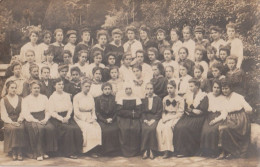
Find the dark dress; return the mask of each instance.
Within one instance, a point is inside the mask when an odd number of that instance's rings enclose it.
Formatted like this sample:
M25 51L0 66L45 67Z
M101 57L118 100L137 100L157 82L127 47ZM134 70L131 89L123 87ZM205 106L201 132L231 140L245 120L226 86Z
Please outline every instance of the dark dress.
M115 55L116 59L115 65L119 67L120 67L121 63L121 60L124 53L124 49L122 45L120 46L119 47L113 44L108 44L106 48L105 49L105 65L106 65L109 63L107 62L108 58L106 56L107 53L111 52Z
M91 47L90 46L85 44L82 42L81 42L77 44L75 48L73 59L73 62L74 64L78 62L78 52L82 50L84 50L88 51L88 61L89 59L89 55Z
M160 97L156 96L153 97L153 103L152 108L151 110L147 109L149 108L149 104L147 96L146 98L142 100L142 115L141 119L142 123L142 130L141 147L141 151L147 150L149 149L154 150L158 150L158 145L157 141L156 132L157 125L161 117L162 112L163 108L162 101ZM148 121L152 120L153 119L156 121L150 126L145 123L144 124L144 120L148 120Z
M227 72L226 77L226 79L230 81L231 83L232 90L237 93L241 95L245 95L245 74L243 70L236 69L234 72Z
M196 96L194 100L193 97L193 93L187 94L185 100L186 110L182 117L180 119L175 126L173 132L173 139L174 151L178 154L186 156L191 156L195 154L198 150L200 146L200 141L201 133L205 118L205 114L208 108L208 99L205 93L201 92L201 89ZM201 114L197 115L192 112L187 112L187 108L193 109L197 109L201 111Z
M5 123L4 126L4 152L8 152L12 151L13 148L23 148L27 145L25 133L24 123L20 123L22 124L18 127L8 123ZM12 121L17 122L18 119L21 112L21 106L22 98L20 97L18 97L19 99L17 107L15 108L11 105L7 97L4 97L4 105L8 114L9 118L11 118Z
M48 85L47 86L43 80L42 79L41 84L40 93L45 95L49 98L55 90L54 85L52 81L52 80L49 79L48 81Z
M69 85L69 86L68 90L71 95L71 99L73 99L74 96L80 92L81 92L81 82L76 83L76 82L71 81Z
M200 87L202 91L207 93L211 91L211 85L209 80L207 79L205 79L201 78L200 81Z
M157 48L158 50L158 46L156 42L150 39L149 40L144 42L145 41L141 41L142 46L144 51L145 51L144 58L144 62L148 64L150 63L149 56L148 58L147 50L151 47Z
M165 49L165 48L170 47L170 43L168 41L164 40L162 42L158 42L157 46L159 54L158 55L158 60L162 61L163 59L164 61L164 53L163 53Z
M135 156L140 153L141 129L141 124L140 120L141 114L141 104L137 106L137 101L138 100L135 99L131 100L124 100L122 101L122 105L118 104L117 108L118 114L117 121L119 129L119 140L121 148L122 154L127 157L130 157Z
M161 75L159 76L157 77L159 78L153 78L152 77L151 82L153 85L154 89L154 93L162 99L168 94L167 89L168 80L164 77Z
M53 62L58 64L63 62L63 57L64 45L59 46L53 45L55 44L51 44L50 43L49 48L52 52L54 56L53 61Z
M110 80L111 79L110 74L110 66L109 65L105 67L102 72L102 82L106 82Z
M115 97L112 95L104 95L104 94L96 98L95 99L95 109L97 117L97 120L101 128L102 132L102 152L107 153L113 151L117 151L120 149L119 140L119 130L116 119L116 106ZM110 118L112 119L112 123L107 123L107 119Z

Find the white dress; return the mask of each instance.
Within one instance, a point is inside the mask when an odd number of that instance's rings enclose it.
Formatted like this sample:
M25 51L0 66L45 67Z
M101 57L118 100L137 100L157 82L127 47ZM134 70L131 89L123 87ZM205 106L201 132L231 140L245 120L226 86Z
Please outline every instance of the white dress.
M95 103L93 98L90 94L86 95L81 92L76 95L75 96L73 101L74 113L74 119L80 128L82 132L83 136L83 153L85 153L89 151L95 147L102 144L102 137L101 128L97 122L96 119L97 119L95 111ZM93 123L89 123L90 120L94 120Z

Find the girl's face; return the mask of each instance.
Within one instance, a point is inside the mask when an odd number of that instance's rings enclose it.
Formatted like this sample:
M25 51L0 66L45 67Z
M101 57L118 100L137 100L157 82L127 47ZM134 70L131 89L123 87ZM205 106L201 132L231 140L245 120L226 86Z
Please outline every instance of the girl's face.
M115 63L116 61L114 56L109 56L108 59L108 64L111 65L115 65Z
M43 37L43 42L48 45L51 43L51 35L49 34L45 34L44 39Z
M123 61L124 65L127 67L129 67L131 63L132 59L132 57L133 56L129 55L128 56L127 55Z
M185 28L184 30L183 28L183 39L186 41L190 39L191 38L191 34L189 29Z
M28 51L27 53L26 51L26 58L27 62L32 63L35 61L35 56L33 52Z
M9 86L8 90L8 94L12 96L16 94L17 86L15 83L13 83Z
M65 53L63 56L64 63L66 64L70 64L71 62L71 58L69 54Z
M179 57L181 60L185 60L186 59L188 55L185 49L183 49L183 48L179 50L178 55L179 53Z
M121 41L122 37L120 34L113 34L113 36L112 37L115 43L115 44L119 45Z
M169 50L165 50L164 53L164 58L166 61L170 61L172 56L171 51Z
M97 70L94 74L93 76L96 81L101 81L102 77L101 72L100 70Z
M33 84L31 88L31 92L34 96L38 96L40 93L40 86L37 84Z
M49 62L53 62L53 58L54 58L53 54L48 54L46 57L47 61Z
M118 77L118 70L117 69L113 69L110 71L110 75L112 79L117 79Z
M103 89L103 94L108 95L110 95L112 91L111 87L109 86L105 86Z
M227 34L229 38L233 39L235 36L235 29L233 28L227 28Z
M77 38L76 34L71 34L69 37L68 41L73 44L75 44L77 39Z
M30 41L35 44L36 42L37 44L38 39L38 35L36 33L32 33L30 36Z
M181 76L186 76L187 74L187 69L183 66L181 65L179 69L179 72Z
M216 83L214 83L212 89L212 91L215 96L219 96L221 94L221 90L219 85Z
M59 74L61 78L65 78L67 76L68 70L67 68L64 68L60 70Z
M158 32L157 35L157 40L160 41L164 40L165 38L165 34L162 32Z
M39 77L39 68L37 67L38 68L33 68L30 72L32 78L38 79Z
M127 32L127 36L129 40L134 40L135 39L135 35L134 31L128 30Z
M142 53L137 53L136 56L138 64L139 63L143 63L144 59L144 54Z
M61 32L57 32L55 37L56 41L57 42L61 43L63 40L63 33Z
M125 91L126 95L130 96L132 93L132 88L128 87L124 89L126 90Z
M133 72L135 75L137 79L141 78L142 74L142 71L141 70L137 68L133 68Z
M167 86L167 90L168 94L172 95L175 94L175 87L171 86L173 85L168 84Z
M19 77L20 77L21 73L21 65L18 65L14 66L13 70L14 76Z
M87 60L87 53L81 53L81 55L79 57L79 62L81 63L85 63Z
M91 84L88 83L84 83L84 85L82 85L82 90L84 94L88 94L89 90L90 90Z
M189 83L189 90L194 93L198 90L198 87L193 83Z
M41 78L45 80L49 79L50 77L50 71L47 69L43 69L41 74Z
M158 68L156 67L158 66L152 66L153 76L159 76L160 74L160 72Z
M232 59L228 59L227 64L227 65L229 69L230 70L234 70L236 67L236 61Z
M148 51L148 55L149 59L151 62L155 60L156 60L156 54L155 56L154 52Z
M212 30L211 33L211 37L214 38L212 39L216 41L217 40L220 38L220 33L218 31Z
M89 42L90 40L90 33L88 32L83 32L82 36L81 37L84 43L85 42Z
M102 61L102 55L98 55L94 57L94 63L96 64L100 64Z
M57 92L62 92L64 87L64 85L63 81L59 81L61 82L57 82L55 85L55 88Z
M195 38L200 41L201 40L203 39L203 33L201 32L195 32Z
M212 73L214 77L214 78L218 78L221 74L220 70L218 68L214 68L213 66L212 71Z
M201 70L196 68L194 70L194 78L199 79L201 78L202 74Z
M207 51L207 56L209 60L214 60L215 56L215 54L216 53Z
M77 81L76 82L80 80L80 75L78 71L72 71L71 76L73 81Z
M165 70L165 74L168 79L172 78L173 76L173 72L171 68L172 67L166 67Z
M171 31L170 35L171 37L171 41L173 41L174 42L179 40L179 38L176 32L175 31Z
M231 94L231 90L228 86L224 86L223 88L222 86L222 92L224 96L229 96Z
M146 93L148 97L152 97L154 92L153 85L152 84L148 84L145 89L146 89Z
M222 61L225 61L227 57L228 56L226 51L222 50L220 50L219 54Z
M105 35L100 35L98 41L98 43L102 46L106 45L107 41L107 36Z
M196 50L195 53L195 60L200 62L201 61L202 61L203 56L203 52L200 50Z
M147 32L142 30L140 30L140 37L144 42L148 37Z

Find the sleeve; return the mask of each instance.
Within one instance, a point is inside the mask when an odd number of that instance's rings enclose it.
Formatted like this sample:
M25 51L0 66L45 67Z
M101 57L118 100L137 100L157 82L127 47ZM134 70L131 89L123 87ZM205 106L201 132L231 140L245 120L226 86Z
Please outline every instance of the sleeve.
M93 120L97 120L97 117L95 109L95 102L93 97L91 101L92 107L92 118Z
M79 95L75 95L73 99L73 103L74 113L74 117L77 117L78 119L82 119L81 114L79 110L79 100L78 99Z
M1 119L2 119L4 123L12 123L13 122L10 117L9 117L4 103L4 99L1 99L1 103L0 101L1 105Z
M53 95L51 95L48 101L48 110L50 114L52 117L57 119L58 120L62 121L63 119L64 118L59 115L58 114L55 110L55 104L54 106L55 100L55 99Z
M162 115L163 107L163 103L160 97L158 97L158 98L157 102L158 100L157 104L158 104L156 109L155 120L159 121L161 119Z
M177 114L180 118L183 114L185 109L185 103L183 98L179 100L178 105L178 109Z
M99 98L95 98L95 110L97 118L97 120L102 122L107 123L106 119L104 118L100 112L101 108L100 107L100 99Z
M77 63L78 61L78 55L77 57L79 50L80 52L80 48L79 45L76 45L73 57L73 64Z
M43 95L43 101L45 104L44 103L45 109L45 120L48 121L51 116L50 117L50 112L48 111L49 109L48 104L48 100L47 96Z
M65 95L68 96L66 98L66 102L68 106L68 111L66 117L69 118L70 118L72 113L73 107L71 100L71 96L69 94Z
M205 96L200 103L196 108L197 109L201 110L202 114L207 112L208 106L208 98L209 97Z
M235 50L235 54L238 58L237 64L237 68L241 68L242 63L243 59L243 44L241 40L239 38L236 42L235 48L234 52Z
M33 117L30 112L28 104L29 103L29 99L27 98L25 98L22 102L22 114L26 121L31 122L38 122L38 120Z
M20 57L19 58L21 62L25 62L25 53L24 46L23 46L20 51Z
M243 96L241 96L240 103L244 109L246 111L244 112L248 112L247 113L252 111L252 107L247 103Z
M23 86L22 97L25 97L29 95L30 94L30 90L28 82L24 82Z

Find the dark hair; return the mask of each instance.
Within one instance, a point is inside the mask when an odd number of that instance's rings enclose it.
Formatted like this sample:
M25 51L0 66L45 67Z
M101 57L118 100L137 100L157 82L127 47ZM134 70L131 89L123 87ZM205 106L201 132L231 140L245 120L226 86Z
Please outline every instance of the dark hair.
M54 56L53 52L54 51L48 48L47 50L44 50L44 54L45 56L50 55Z
M229 81L231 80L229 80L225 78L226 79L222 79L221 82L222 89L224 87L229 87L232 91L232 83Z
M123 59L124 61L127 56L131 56L132 57L131 53L127 52L125 52L122 57L122 61Z
M159 55L158 50L158 49L154 47L149 47L151 48L148 48L147 52L149 52L149 51L154 53L156 58L158 58L158 53Z
M222 85L221 80L217 79L213 79L212 84L212 90L215 83L219 85L221 91Z
M99 39L101 37L99 36L105 35L108 41L108 32L107 31L102 29L103 30L98 30L97 33L97 37L95 38Z
M217 62L213 63L213 65L211 66L211 70L213 68L217 68L220 72L222 74L224 66L223 67L222 63L218 62Z
M99 70L101 73L102 76L102 68L100 67L94 67L92 70L92 72L93 76L96 72L97 71Z
M236 56L232 55L230 57L229 55L226 59L226 63L228 60L234 60L237 65L238 58Z
M198 64L197 63L194 67L194 72L195 70L195 69L199 69L201 72L202 74L204 71L204 69L202 65Z
M191 70L188 64L189 63L184 62L180 62L179 65L185 67L187 69L187 73L190 69Z
M168 66L165 66L165 70L166 72L166 68L170 68L172 71L173 73L174 71L174 67L170 65L166 65Z
M89 55L87 50L80 50L77 55L79 59L79 56L80 58L81 54L86 53L87 54L86 61L88 60ZM94 53L96 53L95 51ZM94 57L95 57L95 56L94 55Z
M216 54L217 50L216 48L210 45L210 46L207 47L207 52L213 53L212 52L215 54Z
M141 65L137 64L136 64L131 68L135 68L140 70L141 72L143 70Z
M173 54L173 50L169 47L165 47L163 51L163 55L165 51L168 50L169 50L171 54Z
M92 82L89 78L85 77L81 80L81 86L82 86L86 83L90 84L91 86Z
M72 57L72 53L68 50L64 50L62 55L64 56L64 54L68 54L71 58Z
M49 70L50 73L50 67L46 66L43 66L41 69L41 74L45 68L46 69Z
M33 80L29 82L29 87L31 91L33 85L36 84L41 87L41 85L40 81L37 80Z
M118 66L111 66L109 69L109 75L110 73L113 69L116 69L119 73L119 69Z
M177 36L180 37L180 32L178 28L172 28L170 32L174 31L175 33L176 31Z
M22 66L20 62L16 61L13 61L11 65L11 70L13 71L15 66Z
M169 82L168 80L168 84L174 86L172 87L176 88L176 82L174 80L170 80Z
M190 83L195 83L193 84L199 88L200 88L200 81L198 79L192 78L187 82Z
M144 56L145 51L144 53L144 50L140 49L136 51L136 56L138 52L139 53L142 53Z
M108 82L106 82L102 84L101 88L102 92L104 88L108 86L112 89L112 85Z
M39 66L36 64L30 64L29 68L29 72L31 72L34 68L38 68L39 70Z
M69 70L69 66L68 65L64 63L60 63L58 66L58 71L59 73L62 69L67 68L65 69Z
M62 78L59 77L59 78L54 79L53 82L54 86L58 83L62 81L63 82Z
M75 66L71 68L70 71L71 76L73 74L71 73L75 71L78 72L80 76L81 75L81 71L79 67Z
M55 30L53 36L54 34L54 38L56 36L58 32L62 32L63 35L63 30L60 28L56 29Z
M6 94L4 95L8 94L8 90L11 84L15 84L17 87L17 83L15 81L11 80L9 80L6 84Z
M219 50L219 54L221 50L222 51L225 51L227 54L228 57L230 54L230 47L228 46L224 46L220 45Z
M184 47L179 48L178 53L179 55L180 50L183 49L184 49L187 54L188 57L189 53L189 52L187 48L183 46Z
M156 66L158 69L161 75L165 76L165 70L163 65L161 64L163 63L157 62L155 63L151 66Z

